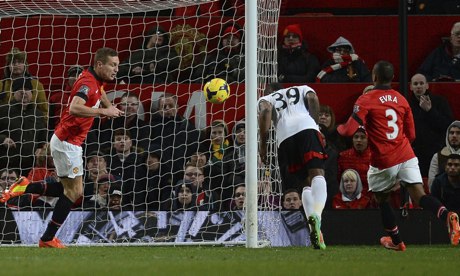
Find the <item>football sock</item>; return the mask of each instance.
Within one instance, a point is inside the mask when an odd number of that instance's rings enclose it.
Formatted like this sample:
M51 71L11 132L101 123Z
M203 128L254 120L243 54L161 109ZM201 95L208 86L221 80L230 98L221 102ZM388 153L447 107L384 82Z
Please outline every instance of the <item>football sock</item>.
M422 196L419 202L419 205L424 209L429 210L434 214L440 219L443 221L447 221L448 210L442 204L438 199L432 196L427 195L423 195L425 196Z
M63 193L63 187L61 183L59 182L51 183L47 183L43 181L39 181L41 182L35 182L31 183L26 187L25 192L26 193L43 195L45 196L60 197Z
M384 202L379 204L384 229L391 238L393 242L393 244L397 245L397 244L401 243L401 239L399 235L399 229L397 225L396 224L396 219L392 208L388 202Z
M73 203L68 197L63 194L62 194L55 206L51 220L48 225L46 230L41 238L42 241L48 241L52 240L55 235L60 227L64 222L70 212Z
M311 189L314 202L313 207L313 211L321 217L321 215L325 205L327 197L327 185L324 176L314 176L312 180Z
M313 203L314 199L313 199L311 187L306 187L303 189L302 196L302 202L305 213L307 218L311 215L313 214Z

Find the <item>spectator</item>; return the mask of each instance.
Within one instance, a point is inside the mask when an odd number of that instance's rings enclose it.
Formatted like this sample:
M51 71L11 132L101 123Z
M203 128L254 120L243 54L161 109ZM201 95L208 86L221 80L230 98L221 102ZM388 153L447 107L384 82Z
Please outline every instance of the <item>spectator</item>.
M228 83L239 82L244 82L245 74L245 59L244 55L245 53L243 45L243 36L244 32L238 24L234 23L231 25L226 25L224 26L220 35L221 39L218 44L217 48L209 52L203 65L196 68L193 77L194 80L200 82L203 78L205 82L215 78L220 78L225 79Z
M159 26L155 26L144 35L144 41L141 48L133 51L129 58L123 61L120 65L118 74L118 78L127 83L168 83L173 81L174 79L173 75L178 73L177 71L180 63L180 59L177 54L174 48L170 46L170 37L163 27Z
M107 175L109 172L106 161L103 154L97 151L93 151L88 154L86 158L86 169L84 185L84 197L83 201L85 202L89 200L93 196L96 184L98 179L103 175Z
M245 146L245 121L244 119L235 123L232 132L233 144L228 150L229 154L225 154L223 159L224 165L227 169L224 170L225 173L229 171L236 175L244 178L245 174L245 157L246 153Z
M445 207L457 212L460 211L460 155L456 154L452 154L448 157L445 168L445 172L437 176L434 180L431 187L431 194L444 204Z
M116 177L111 174L106 174L99 177L96 184L95 190L92 197L89 200L85 205L84 203L84 207L89 208L101 208L108 207L109 199L109 190L111 185L116 183Z
M191 155L197 151L200 136L194 125L182 116L178 114L177 96L167 93L166 93L159 98L159 106L158 111L153 114L151 118L151 134L150 138L152 144L156 144L161 146L161 162L171 168L173 172L179 172L183 170L186 161Z
M343 172L341 177L340 186L340 193L336 194L333 201L333 209L365 209L370 207L370 198L362 194L363 186L358 172L352 169L348 169Z
M362 193L367 196L369 192L369 188L367 180L367 174L369 167L371 158L371 154L370 149L368 146L368 140L367 133L364 127L359 127L353 135L352 138L352 147L344 151L340 152L338 160L338 175L342 178L343 173L348 169L352 169L358 172L360 179L362 187ZM372 195L368 196L372 198Z
M327 60L322 66L322 70L317 74L317 82L334 83L363 82L372 82L371 73L362 59L356 54L352 44L348 40L341 36L333 43L327 49L332 55L331 59Z
M460 154L460 121L454 121L448 128L446 134L446 146L436 153L434 154L432 160L431 158L430 166L428 174L428 186L430 187L435 177L440 174L444 172L444 169L447 162L448 157L452 154Z
M196 197L195 206L197 206L199 210L213 210L217 209L216 205L217 198L216 194L205 186L205 179L203 171L197 167L189 164L185 166L184 175L183 180L192 182L192 191L195 197Z
M136 174L134 188L134 197L133 204L138 209L144 209L156 211L161 210L171 210L172 186L172 182L171 169L167 165L160 162L161 152L160 146L152 144L149 148L143 155L141 164L136 169Z
M423 177L427 177L431 159L436 152L442 149L445 144L446 134L446 130L453 120L453 116L449 104L446 99L441 96L430 93L429 86L425 77L421 74L415 74L411 79L410 89L412 93L409 98L409 102L413 115L416 133L416 138L412 145L419 162L419 166Z
M129 92L125 92L121 97L118 106L120 110L124 112L124 116L105 121L100 127L99 142L101 148L107 147L107 142L113 140L113 130L124 129L129 132L131 138L134 146L138 148L147 149L149 145L150 127L147 123L138 117L139 106L143 103L140 102L137 94Z
M48 104L44 88L41 82L39 82L37 78L32 76L28 71L28 65L25 51L21 51L17 48L13 48L6 57L6 65L4 71L4 78L0 82L0 104L6 104L12 102L14 99L13 81L17 79L29 79L31 86L31 100L42 113L41 116L47 118L48 114Z
M18 178L18 173L14 170L5 168L0 170L0 193L4 191L10 187Z
M8 108L0 108L0 167L6 167L16 169L21 169L21 175L27 175L34 163L34 154L37 147L46 142L47 136L46 121L41 111L37 109L32 101L32 92L33 86L31 78L18 78L13 81L11 88L13 92L13 98Z
M122 193L120 189L111 189L110 193L109 194L109 201L108 206L111 211L121 211L123 207L122 202Z
M335 114L331 106L325 105L320 105L319 117L318 124L325 126L321 130L331 147L335 148L338 152L342 151L346 149L346 144L344 140L337 132L337 128L336 123Z
M133 203L134 197L135 175L136 169L139 165L141 159L140 157L143 151L134 146L131 138L129 132L123 129L114 130L113 141L113 145L109 159L108 166L110 169L110 173L114 175L116 179L122 180L122 187L121 187L126 203Z
M79 65L74 65L68 69L67 74L67 81L63 90L54 91L50 94L49 99L49 107L50 111L49 118L49 123L48 123L50 130L53 130L60 120L61 114L65 107L69 103L70 93L72 88L75 82L79 75L83 72L84 68Z
M230 150L230 146L231 146L230 142L227 138L228 134L228 128L226 123L222 120L216 120L211 123L211 125L208 129L207 137L209 137L209 149L211 154L210 157L210 163L215 164L223 161L224 156L231 154Z
M367 86L363 89L363 90L362 94L366 94L370 91L374 89L376 87L373 85L369 85Z
M51 155L50 145L49 143L45 143L35 151L35 165L29 173L27 177L31 182L42 181L55 182L59 181L55 171L54 163L53 159Z
M282 202L283 208L286 210L297 210L301 208L302 204L302 202L300 198L300 195L296 189L288 189L283 195Z
M316 56L312 54L308 51L308 44L303 38L302 31L299 24L295 24L289 25L284 29L282 36L283 42L278 48L278 80L283 83L310 83L315 82L316 76L320 70L320 64Z
M432 51L418 69L418 72L426 76L426 79L430 81L456 81L460 80L460 22L456 22L452 27L450 36L448 40L443 41L442 45Z
M234 192L234 198L232 210L243 210L243 209L245 206L245 194L246 196L245 189L245 185L243 184L239 184L241 185L236 186Z
M175 199L173 205L173 210L176 211L194 210L196 207L195 203L196 199L193 193L193 185L191 181L185 180L181 180L177 183L176 187L177 186L175 193Z

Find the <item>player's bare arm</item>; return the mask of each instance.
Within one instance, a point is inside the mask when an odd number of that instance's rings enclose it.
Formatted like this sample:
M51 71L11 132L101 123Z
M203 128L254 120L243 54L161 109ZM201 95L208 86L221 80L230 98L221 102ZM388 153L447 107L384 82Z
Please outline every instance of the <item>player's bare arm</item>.
M105 92L106 91L101 91L101 102L103 107L108 108L108 107L112 106L112 104L108 98Z
M310 116L314 119L317 124L319 120L319 113L320 107L319 100L317 96L313 91L310 91L305 95L306 101L308 104L308 108Z
M267 157L267 147L268 133L271 125L272 111L272 106L269 102L265 101L261 101L259 104L259 115L258 117L260 133L260 140L259 151L262 162L266 163Z
M111 105L107 108L93 108L85 106L86 101L78 96L74 96L70 104L69 113L74 116L81 117L96 117L101 116L114 117L118 117L124 114L123 113L123 112L117 108Z

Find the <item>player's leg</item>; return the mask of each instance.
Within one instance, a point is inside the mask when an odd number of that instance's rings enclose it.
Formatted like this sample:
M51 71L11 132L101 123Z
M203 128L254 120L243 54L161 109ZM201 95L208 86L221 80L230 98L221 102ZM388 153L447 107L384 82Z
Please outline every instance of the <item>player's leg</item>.
M400 167L398 165L385 169L381 169L371 166L368 171L368 178L369 188L374 194L379 207L383 226L387 236L385 236L380 239L380 243L386 248L398 251L404 251L406 247L402 241L399 234L399 228L396 222L396 218L393 209L389 203L389 193L396 183L396 177Z
M65 178L61 179L64 188L64 192L58 200L54 209L52 217L49 223L47 228L41 238L41 241L47 242L52 240L60 227L64 222L70 212L74 202L80 198L82 194L83 190L82 180L82 176L78 176L73 179L71 178Z
M324 208L327 196L327 188L323 169L308 169L310 175L311 181L310 185L304 188L302 194L302 202L306 207L307 212L309 213L308 220L310 227L310 239L315 249L325 249L326 247L323 236L321 230L321 219L322 212Z
M396 223L396 218L393 209L389 203L389 193L379 192L375 192L374 194L376 198L380 211L381 217L385 232L388 234L380 239L380 243L386 248L398 251L405 251L405 245L400 238L398 225Z
M449 212L445 206L436 198L430 195L426 195L423 188L422 179L418 165L418 160L415 158L404 163L399 174L401 181L408 191L413 201L424 209L429 210L441 220L446 222L448 230L450 241L452 245L458 245L460 240L460 230L458 213L453 212Z
M14 183L11 186L8 190L3 191L0 197L0 202L4 203L10 199L25 194L35 194L47 196L58 197L63 193L63 185L59 182L48 183L44 181L34 182L30 183L30 182L26 177L22 176Z
M51 153L56 169L57 174L60 178L63 188L63 193L59 198L54 208L51 220L40 240L39 245L41 247L53 247L62 248L64 247L55 236L60 227L64 222L70 212L72 206L76 200L80 198L83 192L83 186L82 181L83 169L82 148L62 141L60 141L54 134L50 142L51 146Z

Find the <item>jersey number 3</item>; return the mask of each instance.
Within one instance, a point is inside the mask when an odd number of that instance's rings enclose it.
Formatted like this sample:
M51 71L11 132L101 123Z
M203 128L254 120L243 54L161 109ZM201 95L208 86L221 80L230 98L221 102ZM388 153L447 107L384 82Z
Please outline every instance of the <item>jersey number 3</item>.
M389 140L392 140L398 137L399 132L399 128L397 124L396 125L397 119L397 115L394 109L386 109L385 114L385 116L389 119L387 122L388 127L394 130L391 132L387 132L386 135Z

